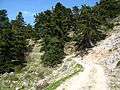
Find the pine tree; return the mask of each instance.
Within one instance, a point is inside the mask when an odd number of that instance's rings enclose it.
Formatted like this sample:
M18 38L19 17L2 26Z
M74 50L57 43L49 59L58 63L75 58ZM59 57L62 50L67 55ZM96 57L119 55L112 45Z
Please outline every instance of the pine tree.
M79 29L76 31L76 37L78 48L81 50L85 50L83 49L89 48L94 46L96 42L104 38L106 36L99 30L101 23L93 13L93 11L91 7L84 5L83 7L82 5L80 17L80 22L78 26Z
M11 65L11 62L13 58L13 48L14 34L11 29L11 24L10 26L9 20L7 16L7 11L5 10L0 10L0 73L3 73L7 71L8 73L10 70L14 70L12 68L13 65Z
M98 5L97 4L95 9L98 9L96 11L98 12L103 19L104 20L108 19L112 19L118 16L120 13L119 14L120 8L120 1L118 0L100 0L100 4L99 2Z
M67 35L69 30L71 26L70 24L71 24L70 18L70 14L72 13L70 9L65 8L62 4L58 3L57 3L55 7L52 11L48 10L39 14L40 15L37 15L35 20L36 22L35 27L35 31L36 29L38 33L39 31L39 34L42 40L43 40L42 45L43 46L41 50L45 52L43 56L42 57L42 61L44 64L45 65L52 67L56 66L57 64L61 63L64 56L64 45L67 40Z
M63 39L63 42L68 41L69 38L66 36L68 36L68 32L72 30L72 24L73 26L72 19L72 12L70 8L67 8L60 3L57 3L54 9L53 10L54 21L56 25L55 24L56 28L55 26L56 30L56 32L60 34L61 35L57 35L60 36L61 39Z
M14 50L15 60L20 60L18 61L24 62L25 58L25 53L27 49L27 44L28 44L26 40L25 33L26 32L25 29L25 24L24 19L22 15L22 11L21 13L20 11L16 17L16 19L11 22L12 24L12 30L14 31L15 35L15 40L14 44L15 44Z
M5 29L11 28L11 26L9 22L9 20L7 16L7 11L5 10L0 10L0 30Z
M25 27L25 33L24 31L25 35L26 40L27 39L31 39L35 38L35 34L34 36L35 33L32 26L29 24L28 23Z
M25 24L24 19L22 15L22 11L21 13L20 11L16 17L16 19L11 21L12 25L12 30L19 30L22 29L20 30L24 29Z

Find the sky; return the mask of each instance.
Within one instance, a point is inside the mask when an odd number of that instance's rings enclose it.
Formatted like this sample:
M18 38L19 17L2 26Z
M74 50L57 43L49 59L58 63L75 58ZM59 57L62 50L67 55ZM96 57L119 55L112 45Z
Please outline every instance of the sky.
M10 19L10 20L14 20L19 11L21 11L23 14L24 19L26 23L34 24L34 16L36 13L40 13L41 12L52 8L52 6L54 7L57 2L59 2L63 4L65 6L71 8L74 6L80 6L84 4L91 5L91 6L96 5L94 4L100 0L0 0L0 9L5 9L7 10L8 16Z

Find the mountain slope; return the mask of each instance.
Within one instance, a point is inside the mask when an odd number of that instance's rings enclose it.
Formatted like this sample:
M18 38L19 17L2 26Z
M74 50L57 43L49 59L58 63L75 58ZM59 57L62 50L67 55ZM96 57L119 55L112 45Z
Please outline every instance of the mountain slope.
M84 71L74 76L59 86L56 90L100 90L102 88L104 90L120 90L120 74L120 70L117 65L120 60L120 31L120 26L115 26L111 35L104 40L99 43L98 44L98 45L90 50L88 55L85 55L81 60L81 57L80 56L72 58L78 63L83 65Z
M79 73L80 74L78 74L74 76L70 79L64 83L59 87L58 86L57 90L101 90L101 88L104 90L108 90L107 82L104 72L104 68L100 65L95 64L91 62L92 63L79 62L78 60L78 63L83 65L84 67L84 71ZM76 58L77 60L79 59L77 58ZM101 78L102 76L102 80Z

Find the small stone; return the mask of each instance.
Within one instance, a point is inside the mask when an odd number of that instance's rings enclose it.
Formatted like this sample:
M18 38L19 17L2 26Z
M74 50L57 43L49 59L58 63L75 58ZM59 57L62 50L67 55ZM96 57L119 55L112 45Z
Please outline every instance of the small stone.
M36 90L43 90L41 89L48 85L47 80L45 79L41 79L43 80L39 80L37 84Z

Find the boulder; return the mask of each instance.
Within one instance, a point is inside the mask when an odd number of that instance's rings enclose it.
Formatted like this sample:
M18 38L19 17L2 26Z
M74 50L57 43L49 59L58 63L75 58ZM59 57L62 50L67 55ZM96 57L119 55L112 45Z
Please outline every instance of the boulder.
M36 90L41 90L48 85L48 83L46 79L41 79L43 80L39 80L36 86Z

